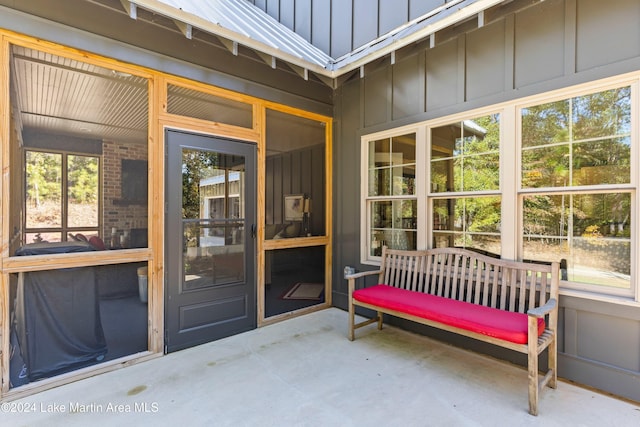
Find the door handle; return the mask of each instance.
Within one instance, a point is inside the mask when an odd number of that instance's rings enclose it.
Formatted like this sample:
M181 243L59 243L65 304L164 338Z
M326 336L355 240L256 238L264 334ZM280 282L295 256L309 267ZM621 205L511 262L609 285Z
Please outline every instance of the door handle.
M251 229L251 235L255 240L257 233L257 228L256 224L252 224Z

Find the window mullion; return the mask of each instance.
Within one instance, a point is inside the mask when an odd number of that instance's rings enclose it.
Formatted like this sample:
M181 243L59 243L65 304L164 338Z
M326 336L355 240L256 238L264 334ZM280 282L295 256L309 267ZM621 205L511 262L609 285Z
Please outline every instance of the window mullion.
M68 211L69 213L68 204L69 200L68 193L68 154L64 153L62 156L62 165L61 196L61 200L62 204L61 209L62 214L61 223L61 241L66 241L68 234Z
M522 221L518 205L519 171L519 148L515 106L502 110L500 137L501 142L500 147L500 190L502 198L501 211L501 253L504 258L517 260L519 243L522 226Z

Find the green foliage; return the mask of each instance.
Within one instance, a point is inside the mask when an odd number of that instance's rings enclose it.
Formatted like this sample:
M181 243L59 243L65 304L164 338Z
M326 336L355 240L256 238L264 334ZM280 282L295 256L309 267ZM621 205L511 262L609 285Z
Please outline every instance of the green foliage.
M214 170L217 169L219 162L219 157L218 153L209 152L197 150L183 150L182 182L183 214L183 218L188 219L195 219L200 218L200 180L213 176Z
M59 154L46 153L31 151L26 151L26 171L27 197L33 204L38 205L48 200L61 201L62 163L62 156Z
M632 180L630 174L631 152L630 146L631 118L631 96L629 86L522 109L522 152L523 187L535 188L546 187L568 187L628 183ZM524 234L550 236L615 236L608 224L629 224L631 197L626 193L590 194L541 195L524 198Z
M74 156L70 155L68 158L68 196L70 202L82 204L89 203L95 203L98 198L98 189L99 167L98 158L85 156Z
M26 167L27 197L35 205L51 201L59 203L62 198L62 164L63 154L30 151L26 151ZM95 203L98 199L99 177L99 161L98 157L67 155L67 183L69 202L78 204Z

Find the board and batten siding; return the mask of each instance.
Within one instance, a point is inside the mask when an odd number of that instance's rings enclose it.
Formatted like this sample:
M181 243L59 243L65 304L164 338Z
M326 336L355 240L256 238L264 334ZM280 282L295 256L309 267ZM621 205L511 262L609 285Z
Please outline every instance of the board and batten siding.
M505 6L502 16L485 16L485 25L436 35L436 43L432 48L425 42L406 51L398 51L393 66L389 58L366 66L362 77L357 73L338 88L335 95L334 182L334 234L339 237L334 244L333 302L338 307L347 308L347 283L342 276L344 266L353 266L362 271L372 267L360 264L360 180L365 179L360 170L360 136L517 99L640 70L640 3L636 0L548 0L537 3L515 1ZM559 373L562 377L640 402L640 308L637 303L624 304L600 298L587 298L572 294L560 296ZM479 344L430 329L402 323L404 327L519 363L525 363L513 356Z
M445 4L446 0L303 0L247 0L250 2L334 58L344 55L412 20L417 18Z

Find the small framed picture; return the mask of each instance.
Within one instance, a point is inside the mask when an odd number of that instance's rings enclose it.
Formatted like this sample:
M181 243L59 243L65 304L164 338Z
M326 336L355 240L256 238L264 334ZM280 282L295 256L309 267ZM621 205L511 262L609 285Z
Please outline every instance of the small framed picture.
M303 208L304 204L304 195L300 194L301 195L288 195L284 197L284 217L285 221L302 221L304 216L304 212Z

